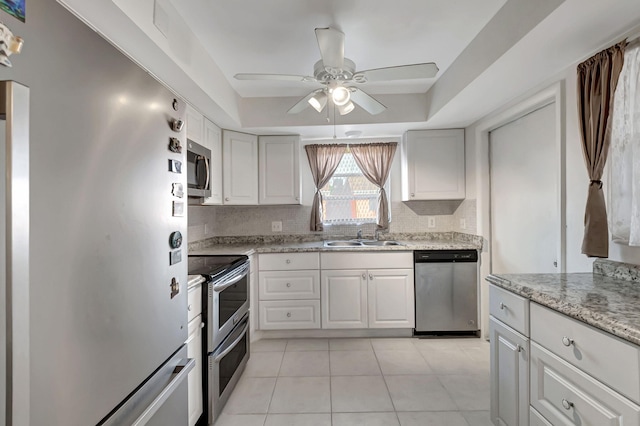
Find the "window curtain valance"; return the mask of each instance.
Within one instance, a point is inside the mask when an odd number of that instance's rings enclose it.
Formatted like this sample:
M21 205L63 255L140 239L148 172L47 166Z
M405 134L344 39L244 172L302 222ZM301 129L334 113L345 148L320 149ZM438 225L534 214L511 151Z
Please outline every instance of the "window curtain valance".
M305 149L313 178L315 186L315 194L313 199L310 223L310 231L323 231L322 214L322 196L320 189L327 184L335 172L347 148L346 144L316 144L312 145L306 145Z
M609 148L611 135L610 121L613 104L613 98L619 75L623 66L626 42L621 42L597 54L578 65L577 72L578 114L584 157L590 181L585 211L585 227L582 248L582 253L590 257L608 257L608 242L607 215L601 179Z
M362 173L368 180L379 188L377 215L377 229L388 229L390 221L389 206L386 193L384 186L389 176L390 171L395 152L397 148L397 141L390 143L380 143L358 144L349 145L349 149Z

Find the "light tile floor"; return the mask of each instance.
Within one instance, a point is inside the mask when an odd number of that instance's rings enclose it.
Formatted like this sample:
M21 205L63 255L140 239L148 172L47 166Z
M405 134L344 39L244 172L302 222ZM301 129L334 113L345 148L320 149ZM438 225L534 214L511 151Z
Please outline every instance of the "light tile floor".
M376 339L313 339L263 340L253 343L251 357L243 375L215 426L482 426L490 426L489 413L489 345L485 340L474 338L380 338Z

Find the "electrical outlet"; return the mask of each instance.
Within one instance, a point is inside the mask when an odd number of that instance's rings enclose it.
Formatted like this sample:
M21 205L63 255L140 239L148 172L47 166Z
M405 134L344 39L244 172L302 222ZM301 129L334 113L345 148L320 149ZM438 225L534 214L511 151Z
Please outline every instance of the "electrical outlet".
M460 218L460 228L462 229L466 229L466 219L462 218L461 220Z
M282 221L273 221L272 224L272 232L282 232Z
M436 226L436 218L432 216L430 216L426 219L428 220L428 228L435 228Z

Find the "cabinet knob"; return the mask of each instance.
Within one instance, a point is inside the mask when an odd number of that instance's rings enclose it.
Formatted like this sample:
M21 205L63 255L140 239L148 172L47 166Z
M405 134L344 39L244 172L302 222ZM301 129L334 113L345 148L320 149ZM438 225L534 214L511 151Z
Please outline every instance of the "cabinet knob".
M298 195L297 197L296 195L295 200L298 201L299 199Z
M230 200L229 197L225 197L225 201L229 201Z
M366 280L366 275L364 272L362 275L362 279L365 280Z
M516 347L517 352L521 352L525 349L519 344L517 344Z
M291 263L291 260L290 259L286 259L286 263L289 264Z
M291 287L291 283L287 282L286 285L286 287L289 287L287 288Z
M291 317L291 313L289 312L288 311L286 315L289 319Z
M416 196L415 195L414 193L411 193L411 196L412 198Z
M190 312L192 308L192 305L190 304L188 304L188 311Z
M570 410L574 405L574 404L566 399L563 399L562 401L562 405L566 410Z
M506 305L505 304L501 302L499 306L501 310L502 310L506 309Z
M566 337L568 336L563 336L562 341L563 345L568 347L572 345L574 342L574 340L570 338Z
M371 280L375 279L374 278L372 274L369 274L369 279Z

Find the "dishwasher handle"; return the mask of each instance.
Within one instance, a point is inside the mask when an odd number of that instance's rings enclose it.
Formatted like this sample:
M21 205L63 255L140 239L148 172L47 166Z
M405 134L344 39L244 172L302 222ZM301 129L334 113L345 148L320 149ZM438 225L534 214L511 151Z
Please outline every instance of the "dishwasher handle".
M477 250L429 250L425 251L414 251L414 263L445 263L478 262L478 254Z

